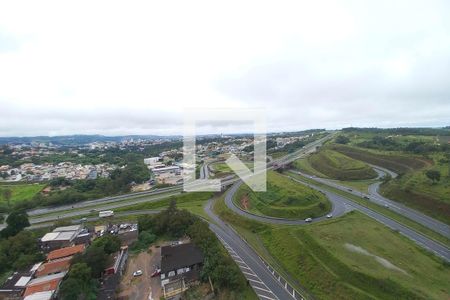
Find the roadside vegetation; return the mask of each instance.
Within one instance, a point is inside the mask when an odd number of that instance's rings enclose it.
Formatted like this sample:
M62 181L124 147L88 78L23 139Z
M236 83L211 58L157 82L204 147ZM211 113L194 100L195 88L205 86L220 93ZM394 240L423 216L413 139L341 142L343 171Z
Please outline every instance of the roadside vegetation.
M15 205L23 201L28 200L32 198L37 194L42 191L46 184L0 184L0 211L7 211L10 207Z
M221 217L232 225L252 246L263 257L277 269L284 269L293 284L306 293L306 299L310 293L317 299L447 299L449 292L448 279L450 275L450 265L424 250L400 234L358 212L352 212L343 217L305 226L285 226L265 224L245 219L235 214L226 207L222 198L215 203L214 209Z
M157 236L163 236L169 239L173 238L177 239L186 236L188 236L194 244L202 250L205 259L203 267L200 274L201 280L205 282L211 281L215 289L218 293L218 298L221 299L221 294L226 294L229 299L258 299L247 283L245 278L236 264L211 230L206 222L185 210L178 209L175 201L172 201L167 209L155 215L145 215L138 218L140 237L143 232L155 234Z
M381 130L359 129L344 129L345 135L349 140L348 145L333 145L334 149L353 158L387 168L399 174L398 178L386 180L381 187L380 191L385 197L402 203L424 213L445 223L450 224L450 176L450 146L448 142L450 135L450 129L411 129L406 131L393 129Z
M291 180L274 171L267 172L267 192L254 192L247 186L243 184L235 196L234 201L243 209L256 214L283 218L298 219L302 219L310 217L317 217L325 214L330 210L331 205L327 199L323 194L308 187L297 184Z
M360 161L351 158L345 155L335 151L327 149L324 149L308 157L308 160L311 166L316 170L330 178L341 180L358 180L371 179L377 177L377 173L368 165Z

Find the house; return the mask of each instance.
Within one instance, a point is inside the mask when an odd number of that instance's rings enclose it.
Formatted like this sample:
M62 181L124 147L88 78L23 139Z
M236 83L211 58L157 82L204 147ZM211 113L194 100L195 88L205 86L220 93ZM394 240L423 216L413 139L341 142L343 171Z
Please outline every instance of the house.
M30 296L36 293L47 292L52 292L52 295L57 294L58 289L61 282L63 278L67 272L62 272L60 273L54 274L41 277L33 279L28 283L25 290L24 297ZM52 298L47 298L50 299Z
M71 226L67 226L55 228L53 231L46 234L41 238L40 242L40 246L42 250L46 251L50 251L64 247L68 247L72 245L75 238L79 235L82 230L82 225L73 225Z
M67 272L70 266L70 262L73 256L69 256L63 258L57 259L40 265L35 274L36 277L41 277L62 272Z
M51 261L67 257L71 257L76 254L84 252L85 248L85 245L81 244L80 245L72 246L54 250L49 253L48 252L47 259L49 261Z
M53 297L54 292L52 291L46 291L42 292L38 292L25 297L23 300L51 300Z
M25 270L19 272L15 272L9 277L6 280L0 288L0 299L22 299L22 296L25 290L27 285L31 280L33 276L39 267L43 263L36 263L32 267Z
M192 243L170 246L165 246L161 248L161 282L164 294L164 297L170 297L182 292L189 288L189 286L198 281L199 277L199 272L203 264L204 258L203 254L199 248Z

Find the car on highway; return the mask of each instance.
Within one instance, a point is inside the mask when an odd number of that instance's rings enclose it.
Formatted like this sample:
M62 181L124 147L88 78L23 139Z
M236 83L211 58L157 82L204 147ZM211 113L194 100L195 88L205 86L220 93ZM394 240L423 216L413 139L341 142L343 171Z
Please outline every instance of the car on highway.
M332 218L333 215L330 213L331 214L327 214L326 217L327 218Z
M368 200L371 199L367 196L363 196L363 198Z
M312 222L312 218L307 218L306 217L305 222L309 223Z
M385 203L384 206L385 208L389 208L389 205Z
M142 270L138 270L134 272L133 275L135 277L141 276L143 274Z
M85 222L88 220L86 219L88 218L84 217L80 219L80 222Z
M353 190L350 188L348 188L348 191L352 192Z

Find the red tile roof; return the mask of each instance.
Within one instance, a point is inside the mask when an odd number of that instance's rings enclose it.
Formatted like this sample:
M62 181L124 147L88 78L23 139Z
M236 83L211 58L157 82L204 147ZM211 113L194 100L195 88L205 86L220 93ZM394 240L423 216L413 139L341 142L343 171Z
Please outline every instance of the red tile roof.
M71 256L51 261L43 264L38 268L36 273L36 277L39 277L64 271L68 270L70 266L70 261L73 257Z
M23 296L25 297L31 295L35 293L49 291L55 291L58 287L66 272L61 273L42 277L31 280L27 286L27 287Z
M78 253L82 253L84 250L85 246L82 244L74 246L63 248L51 251L47 256L47 260L55 260L55 259L67 257L72 256Z

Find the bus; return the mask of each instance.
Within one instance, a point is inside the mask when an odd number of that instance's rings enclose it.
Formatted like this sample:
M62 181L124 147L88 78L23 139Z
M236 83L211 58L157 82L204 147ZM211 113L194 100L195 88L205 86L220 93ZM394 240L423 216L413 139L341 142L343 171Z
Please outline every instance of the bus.
M101 218L106 217L110 217L114 215L114 212L110 210L106 211L100 211L99 213L99 217Z

